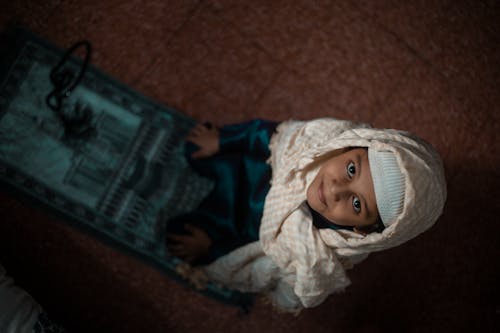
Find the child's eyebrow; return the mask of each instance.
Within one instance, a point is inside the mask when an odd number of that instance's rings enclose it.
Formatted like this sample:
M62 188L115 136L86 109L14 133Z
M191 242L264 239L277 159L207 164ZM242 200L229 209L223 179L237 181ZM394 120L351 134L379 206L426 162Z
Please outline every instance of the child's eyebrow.
M372 214L367 205L366 200L362 193L359 193L359 195L362 199L365 212L366 212L366 216L365 217L367 218L371 216L372 216ZM356 161L358 166L358 174L357 172L358 179L361 177L362 171L361 154L358 153L356 157Z

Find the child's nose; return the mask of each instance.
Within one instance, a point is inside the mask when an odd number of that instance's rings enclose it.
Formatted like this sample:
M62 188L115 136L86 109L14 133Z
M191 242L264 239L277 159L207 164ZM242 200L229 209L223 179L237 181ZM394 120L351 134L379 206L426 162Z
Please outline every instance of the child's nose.
M333 180L330 186L329 190L332 200L336 202L340 201L347 191L346 190L346 185L344 182L340 182Z

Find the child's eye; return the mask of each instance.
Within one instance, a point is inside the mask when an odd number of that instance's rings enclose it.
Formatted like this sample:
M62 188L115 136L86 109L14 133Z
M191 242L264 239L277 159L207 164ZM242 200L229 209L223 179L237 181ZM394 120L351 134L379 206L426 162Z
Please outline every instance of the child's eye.
M359 199L360 198L354 197L352 202L353 208L356 213L360 213L361 209L361 203Z
M347 173L349 178L353 178L356 172L356 168L354 162L349 162L347 166Z

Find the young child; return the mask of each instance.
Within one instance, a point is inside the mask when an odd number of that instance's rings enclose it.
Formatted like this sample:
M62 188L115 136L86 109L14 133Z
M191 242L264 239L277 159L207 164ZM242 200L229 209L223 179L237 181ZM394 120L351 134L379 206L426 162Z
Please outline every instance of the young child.
M295 312L319 304L331 293L345 288L350 282L345 271L367 257L369 253L396 246L414 237L431 226L441 214L446 196L446 188L441 160L435 150L422 140L402 131L373 129L367 125L333 119L319 119L311 121L290 121L278 124L259 120L219 129L197 125L186 139L200 148L192 153L193 165L200 172L217 179L216 189L197 211L179 218L171 223L168 245L171 253L195 264L205 264L202 268L210 280L241 291L265 293L280 310Z

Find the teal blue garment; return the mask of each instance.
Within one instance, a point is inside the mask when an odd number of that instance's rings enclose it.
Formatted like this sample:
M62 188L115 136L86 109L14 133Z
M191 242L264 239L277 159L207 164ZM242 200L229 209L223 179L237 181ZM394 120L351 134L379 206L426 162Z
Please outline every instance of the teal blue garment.
M266 196L270 188L271 168L266 162L270 155L269 147L270 139L279 123L261 120L253 120L240 124L227 126L220 128L220 152L213 157L195 160L189 158L190 154L198 148L194 145L187 142L186 153L191 165L198 173L215 181L215 188L195 211L178 217L170 221L167 227L167 233L182 234L186 232L184 228L185 224L191 224L204 230L212 240L212 246L207 256L194 264L206 264L230 252L239 247L259 239L259 230ZM345 229L353 231L352 227L338 225L329 221L309 207L313 218L313 223L316 228Z
M271 168L266 162L270 155L269 146L270 139L278 123L261 120L253 120L240 124L227 126L220 128L220 149L219 153L209 158L194 160L190 160L192 167L200 174L215 180L215 188L196 210L188 214L180 216L170 221L167 227L167 233L185 234L184 225L188 223L203 229L212 240L212 246L207 257L196 264L204 264L212 261L226 254L239 247L259 239L259 229L262 216L265 198L270 188ZM187 143L186 152L188 156L198 148L194 144Z

